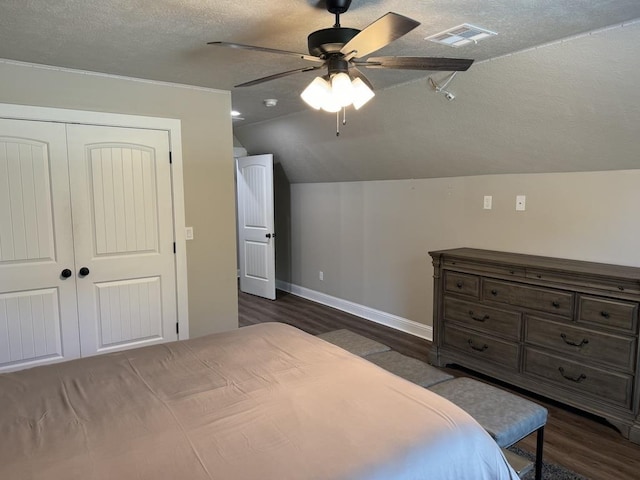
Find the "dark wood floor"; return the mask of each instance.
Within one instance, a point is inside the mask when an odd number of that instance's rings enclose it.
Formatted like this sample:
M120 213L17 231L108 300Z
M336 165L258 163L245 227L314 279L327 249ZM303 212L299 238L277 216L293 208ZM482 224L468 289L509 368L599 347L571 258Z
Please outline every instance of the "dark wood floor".
M640 447L623 438L614 428L604 421L553 402L518 390L518 393L545 406L549 411L549 418L545 431L545 461L562 465L593 480L640 480ZM239 292L239 326L274 321L287 323L314 335L342 328L348 329L383 343L403 354L426 361L431 343L419 338L301 298L278 290L277 301L272 301ZM535 452L535 434L517 444L523 449L531 452ZM456 376L473 376L485 381L491 380L460 369L446 369Z

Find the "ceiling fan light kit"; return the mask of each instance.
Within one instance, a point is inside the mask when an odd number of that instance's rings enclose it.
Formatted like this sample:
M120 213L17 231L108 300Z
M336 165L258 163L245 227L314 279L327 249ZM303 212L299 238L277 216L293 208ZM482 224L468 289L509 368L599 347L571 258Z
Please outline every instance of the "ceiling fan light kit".
M308 105L317 110L321 109L328 112L333 113L337 112L341 109L353 105L356 110L360 108L376 95L360 78L351 79L347 73L341 72L333 75L329 81L322 77L316 77L306 88L301 94L301 97Z

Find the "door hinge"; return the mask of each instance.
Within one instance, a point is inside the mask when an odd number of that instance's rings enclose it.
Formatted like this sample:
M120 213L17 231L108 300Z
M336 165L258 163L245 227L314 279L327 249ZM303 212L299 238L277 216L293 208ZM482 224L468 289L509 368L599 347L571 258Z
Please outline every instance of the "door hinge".
M173 242L173 252L175 255L176 251L176 242Z
M179 324L180 323L176 322L176 334L179 334Z
M172 153L173 152L169 151L169 163L172 164Z

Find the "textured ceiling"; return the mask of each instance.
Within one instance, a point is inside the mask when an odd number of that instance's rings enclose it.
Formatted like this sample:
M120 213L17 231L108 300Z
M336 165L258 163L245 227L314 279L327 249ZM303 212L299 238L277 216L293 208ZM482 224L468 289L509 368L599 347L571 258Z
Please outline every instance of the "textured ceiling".
M243 1L209 0L3 0L0 4L0 58L221 89L232 90L233 107L240 111L245 119L236 125L241 126L304 110L305 106L298 94L313 77L313 73L300 74L248 88L234 89L233 85L271 74L308 65L304 60L276 55L206 46L207 41L226 41L251 44L306 53L306 38L310 32L333 25L334 17L319 6L316 0ZM341 17L342 26L362 29L388 11L393 11L418 20L422 24L407 35L381 50L375 55L445 56L485 60L640 17L640 2L636 0L486 0L439 0L412 2L397 0L354 0L349 11ZM496 31L500 34L478 44L455 49L424 41L425 37L466 22ZM378 90L426 77L430 72L418 72L369 70L367 75ZM265 98L278 98L279 105L268 110L262 103Z

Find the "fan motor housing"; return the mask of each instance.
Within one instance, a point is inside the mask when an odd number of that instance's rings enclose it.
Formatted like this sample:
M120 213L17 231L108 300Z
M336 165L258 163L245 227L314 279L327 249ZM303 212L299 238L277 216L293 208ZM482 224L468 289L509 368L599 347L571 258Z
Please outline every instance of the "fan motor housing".
M345 13L348 9L350 5L352 0L326 0L326 8L330 13L339 14Z
M324 57L330 54L334 54L339 52L341 48L360 32L360 30L351 28L341 27L333 27L316 31L312 33L308 36L308 48L310 54L319 57Z

